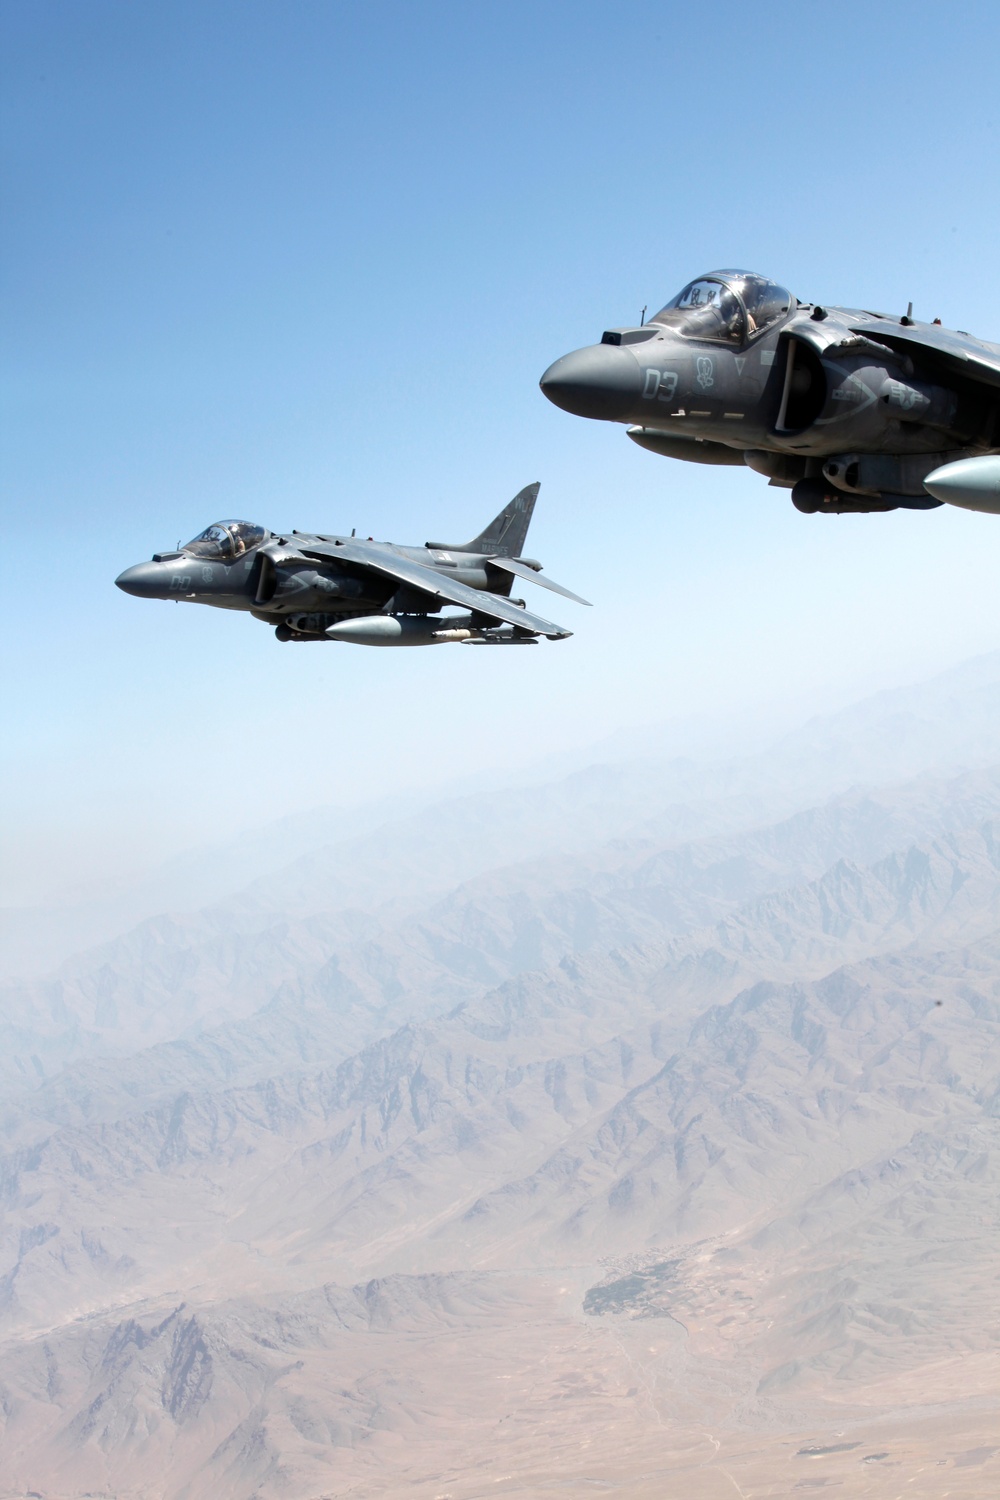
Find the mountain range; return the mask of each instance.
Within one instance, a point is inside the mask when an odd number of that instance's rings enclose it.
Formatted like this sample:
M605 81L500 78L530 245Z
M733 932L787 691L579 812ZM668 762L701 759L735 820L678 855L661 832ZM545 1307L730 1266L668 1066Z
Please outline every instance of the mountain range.
M102 942L3 984L0 1029L0 1496L196 1500L200 1497L473 1496L569 1493L768 1495L839 1485L853 1495L994 1495L998 1483L996 1253L1000 1149L1000 656L810 722L742 755L697 759L652 750L363 818L337 837L324 813L281 862L277 826L266 870L246 854L218 855L207 905L128 918L105 905Z

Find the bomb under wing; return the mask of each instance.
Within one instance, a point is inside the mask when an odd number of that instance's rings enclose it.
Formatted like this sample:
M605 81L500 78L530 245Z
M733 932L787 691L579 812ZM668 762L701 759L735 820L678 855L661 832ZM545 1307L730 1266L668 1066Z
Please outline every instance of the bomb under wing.
M521 556L539 488L537 483L524 488L471 543L404 546L350 537L293 531L279 535L251 522L232 520L215 523L179 550L154 554L152 561L127 568L115 581L122 591L140 597L200 603L244 612L272 626L280 641L331 641L384 647L447 644L533 644L539 637L560 640L572 633L526 609L524 601L510 597L514 579L525 579L583 605L588 601L541 575L541 563ZM459 605L464 612L456 616L441 611Z
M783 287L753 272L724 270L707 273L689 284L648 322L607 329L598 343L563 356L546 369L539 383L550 402L575 415L624 425L635 444L661 456L707 464L744 465L789 491L795 508L808 514L932 509L944 503L1000 514L991 476L1000 475L1000 346L911 317L800 302Z

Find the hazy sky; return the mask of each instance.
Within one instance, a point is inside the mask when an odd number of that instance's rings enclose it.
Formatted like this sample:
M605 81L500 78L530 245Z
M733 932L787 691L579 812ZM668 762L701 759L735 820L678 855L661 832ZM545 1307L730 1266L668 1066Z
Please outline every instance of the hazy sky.
M88 871L143 862L286 811L523 761L634 725L734 704L891 684L1000 645L1000 520L951 510L842 518L804 517L755 474L671 463L635 449L620 426L582 422L549 406L536 384L551 359L664 302L698 271L734 263L767 272L804 298L904 311L1000 340L996 4L487 4L5 0L0 12L3 185L4 828L4 900L33 900ZM224 515L415 542L469 537L527 481L543 481L530 549L556 578L595 601L593 611L535 596L575 637L511 654L457 647L395 652L277 643L267 627L218 611L135 600L113 588L116 573Z

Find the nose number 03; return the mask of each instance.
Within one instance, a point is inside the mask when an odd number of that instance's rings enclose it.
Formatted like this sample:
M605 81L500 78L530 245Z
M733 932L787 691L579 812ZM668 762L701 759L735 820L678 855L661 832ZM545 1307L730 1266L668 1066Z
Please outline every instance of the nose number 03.
M673 400L678 384L678 374L674 371L660 371L651 368L646 371L643 393L644 399L651 399L655 398L662 402L669 402Z

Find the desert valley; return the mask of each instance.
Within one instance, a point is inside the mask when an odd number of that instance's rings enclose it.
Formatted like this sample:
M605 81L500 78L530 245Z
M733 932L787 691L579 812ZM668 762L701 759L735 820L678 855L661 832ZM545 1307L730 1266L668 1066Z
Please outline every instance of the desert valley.
M985 657L915 688L881 694L740 755L677 758L667 746L446 798L360 829L326 812L294 831L295 855L283 863L281 826L214 862L216 889L202 905L135 913L114 896L79 913L27 913L4 933L10 977L3 988L0 1495L50 1500L385 1496L470 1500L486 1495L769 1496L828 1489L855 1496L989 1497L1000 1486L998 1199L1000 1184L1000 657ZM62 958L58 933L83 925L104 939ZM182 864L170 876L179 892L195 880Z

